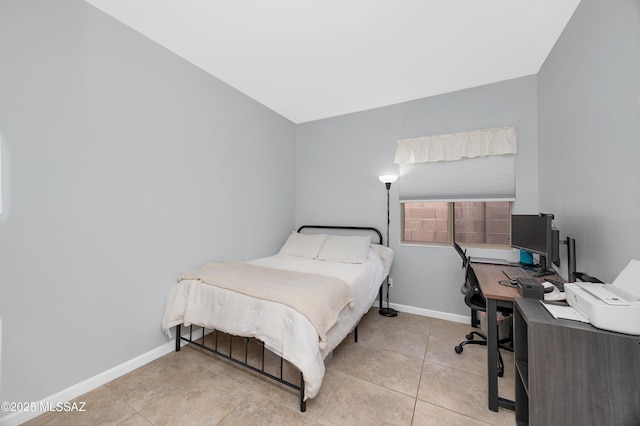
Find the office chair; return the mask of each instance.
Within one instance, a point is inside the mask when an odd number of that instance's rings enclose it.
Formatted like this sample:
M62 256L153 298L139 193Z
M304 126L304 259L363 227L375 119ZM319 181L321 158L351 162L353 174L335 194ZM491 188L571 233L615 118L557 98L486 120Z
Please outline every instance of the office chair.
M486 300L480 289L478 281L474 271L470 264L470 259L457 243L453 242L454 247L463 260L462 266L465 270L465 280L460 289L464 297L465 302L472 310L486 312ZM464 345L473 344L487 346L487 338L482 332L472 331L465 336L467 340L462 342L454 348L457 354L462 354ZM513 347L506 345L513 340L509 337L498 341L498 376L502 377L504 374L504 364L499 349L501 349L513 352ZM503 314L512 313L512 310L500 309ZM481 340L473 340L475 335Z

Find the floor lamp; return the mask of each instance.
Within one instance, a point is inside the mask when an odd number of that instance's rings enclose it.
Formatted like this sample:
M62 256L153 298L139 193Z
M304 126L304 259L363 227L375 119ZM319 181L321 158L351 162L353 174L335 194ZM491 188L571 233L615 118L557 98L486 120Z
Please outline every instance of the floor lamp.
M385 175L378 177L380 181L385 184L387 192L387 233L386 244L389 248L389 239L390 217L390 190L391 184L397 180L397 176L393 175ZM390 317L394 317L398 315L397 311L389 307L389 288L390 290L389 279L387 275L386 284L387 282L386 301L386 306L384 309L382 306L382 291L380 297L380 305L379 314L385 316Z

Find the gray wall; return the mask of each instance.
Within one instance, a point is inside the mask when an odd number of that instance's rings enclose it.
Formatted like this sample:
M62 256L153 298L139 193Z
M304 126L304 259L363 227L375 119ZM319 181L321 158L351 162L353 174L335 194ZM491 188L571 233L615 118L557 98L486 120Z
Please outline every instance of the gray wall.
M515 211L536 213L538 209L536 76L521 78L381 108L303 124L297 126L296 179L296 220L298 224L314 223L373 225L386 233L386 189L377 177L383 174L398 174L397 166L393 164L397 139L514 125L517 129L518 145L516 187L518 201L514 207ZM468 309L460 296L459 289L463 274L458 256L450 246L441 247L400 244L400 207L396 183L391 189L391 246L395 251L395 261L391 275L394 279L391 301L398 304L427 310L468 315ZM505 257L503 252L495 251L492 257Z
M0 316L2 320L2 401L37 401L166 343L159 326L165 299L180 272L212 260L249 259L274 253L294 226L295 125L80 0L58 1L0 1L0 132L2 143L4 210L0 217Z
M636 0L582 0L538 75L539 156L540 174L540 205L542 210L554 212L562 238L568 235L576 239L578 268L611 282L632 258L640 259L640 3Z

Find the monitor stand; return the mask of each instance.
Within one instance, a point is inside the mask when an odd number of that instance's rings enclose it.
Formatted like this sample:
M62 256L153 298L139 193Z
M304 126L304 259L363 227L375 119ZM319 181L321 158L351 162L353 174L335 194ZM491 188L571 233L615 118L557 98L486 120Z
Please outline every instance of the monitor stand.
M552 269L548 269L547 266L547 261L545 256L544 255L540 255L539 260L540 268L539 272L535 273L534 276L537 277L541 277L543 276L556 274L556 271Z

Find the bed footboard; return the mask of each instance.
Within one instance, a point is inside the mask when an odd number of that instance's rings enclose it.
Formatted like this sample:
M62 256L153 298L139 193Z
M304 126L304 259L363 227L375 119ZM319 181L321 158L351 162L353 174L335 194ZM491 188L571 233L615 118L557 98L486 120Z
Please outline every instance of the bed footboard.
M300 396L300 412L306 412L305 389L305 383L302 373L300 373L300 380L298 384L293 383L284 379L284 359L274 354L279 359L279 374L273 374L265 370L265 352L273 353L264 347L264 343L257 339L251 339L247 337L235 336L225 333L196 326L197 328L202 330L202 336L194 339L194 326L190 324L188 336L182 336L182 327L180 324L176 326L176 344L175 348L176 352L181 350L182 341L187 342L217 355L278 382L288 386L298 391ZM261 346L260 355L259 366L249 364L249 346L250 340L257 343ZM239 357L234 357L234 337L238 337L244 340L243 348L240 353ZM219 334L223 334L229 337L229 344L224 349L220 343ZM213 336L207 339L204 337L213 334ZM208 346L206 340L210 340ZM235 352L237 356L237 349Z

